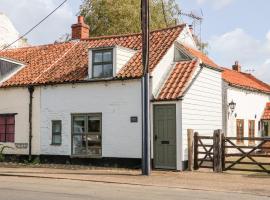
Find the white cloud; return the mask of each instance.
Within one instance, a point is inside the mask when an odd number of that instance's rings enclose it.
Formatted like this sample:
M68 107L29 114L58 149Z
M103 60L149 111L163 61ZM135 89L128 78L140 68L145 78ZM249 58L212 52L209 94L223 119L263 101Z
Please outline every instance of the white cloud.
M249 70L255 70L253 73L254 75L267 82L270 83L270 31L266 34L265 39L260 41L251 36L242 29L238 28L230 32L217 36L212 37L209 42L210 46L211 55L216 61L218 63L224 66L231 67L235 60L239 60L240 64L242 65L243 71Z
M198 4L201 4L199 5L207 3L211 5L216 9L221 9L227 6L233 2L235 0L196 0Z
M38 22L47 15L59 5L61 4L63 0L19 0L1 0L0 11L6 14L11 20L18 31L22 34L26 32ZM68 3L66 3L43 23L31 33L27 37L30 43L34 44L47 43L52 43L62 35L70 32L70 26L76 19L71 7Z

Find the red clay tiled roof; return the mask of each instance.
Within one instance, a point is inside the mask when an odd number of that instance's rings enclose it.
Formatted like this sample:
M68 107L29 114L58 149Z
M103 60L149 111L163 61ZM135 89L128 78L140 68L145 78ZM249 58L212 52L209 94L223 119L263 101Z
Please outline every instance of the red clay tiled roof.
M176 64L176 65L170 74L164 85L159 93L157 98L155 99L158 100L164 100L162 101L171 100L177 100L177 98L182 96L188 86L189 83L196 69L197 65L197 60L192 60L190 61L183 61Z
M263 120L270 120L270 102L266 104L266 109L265 107L264 113L262 117Z
M270 86L267 84L259 80L255 77L253 75L241 72L237 72L237 71L225 68L223 68L224 72L223 70L222 76L225 81L234 86L236 86L251 90L254 90L267 93L270 93Z
M200 51L197 50L189 47L185 46L182 45L182 46L184 49L185 50L194 57L201 59L203 63L212 67L220 68L217 64L206 55Z
M58 44L45 45L33 47L14 49L0 52L0 57L16 60L25 64L23 68L13 76L2 84L0 87L19 86L24 86L34 84L48 84L69 82L84 81L87 76L88 66L88 49L92 48L114 46L118 45L120 46L137 50L137 52L126 65L122 69L117 75L118 79L127 78L138 78L142 75L141 34L129 34L131 35L107 36L99 37L78 41L74 41ZM182 31L185 25L180 25L178 26L151 32L150 39L150 71L152 71Z

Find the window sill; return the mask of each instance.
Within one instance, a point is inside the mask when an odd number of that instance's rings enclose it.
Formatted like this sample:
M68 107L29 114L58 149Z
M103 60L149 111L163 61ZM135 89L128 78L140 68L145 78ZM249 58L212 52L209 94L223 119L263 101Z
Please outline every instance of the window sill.
M100 155L71 155L70 158L91 158L102 159L102 156Z
M110 77L88 77L88 80L98 81L99 80L112 80L116 78L113 76Z

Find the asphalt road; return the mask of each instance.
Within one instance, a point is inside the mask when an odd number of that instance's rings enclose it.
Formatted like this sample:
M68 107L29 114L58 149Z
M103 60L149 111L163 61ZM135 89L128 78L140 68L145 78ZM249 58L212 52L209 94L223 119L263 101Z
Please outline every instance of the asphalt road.
M126 185L122 184L100 183L85 181L76 181L56 179L31 178L15 177L10 177L0 176L0 200L54 200L97 200L152 200L150 199L159 200L198 200L226 200L230 199L245 200L263 200L270 199L270 197L262 196L257 196L249 194L224 192L205 191L199 190L192 190L164 187L142 186Z

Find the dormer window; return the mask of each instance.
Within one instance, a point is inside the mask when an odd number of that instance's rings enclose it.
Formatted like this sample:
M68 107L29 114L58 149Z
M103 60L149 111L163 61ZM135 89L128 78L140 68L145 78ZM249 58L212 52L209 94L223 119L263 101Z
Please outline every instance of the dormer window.
M2 58L0 58L0 82L5 80L6 79L11 75L14 73L16 73L23 65L20 63Z
M92 55L92 72L93 78L102 78L113 77L113 49L103 49L99 50L93 50Z
M116 76L123 67L128 63L131 58L135 55L136 51L132 49L127 48L120 46L109 46L107 47L102 47L90 48L88 54L89 52L88 63L88 79L110 79Z

